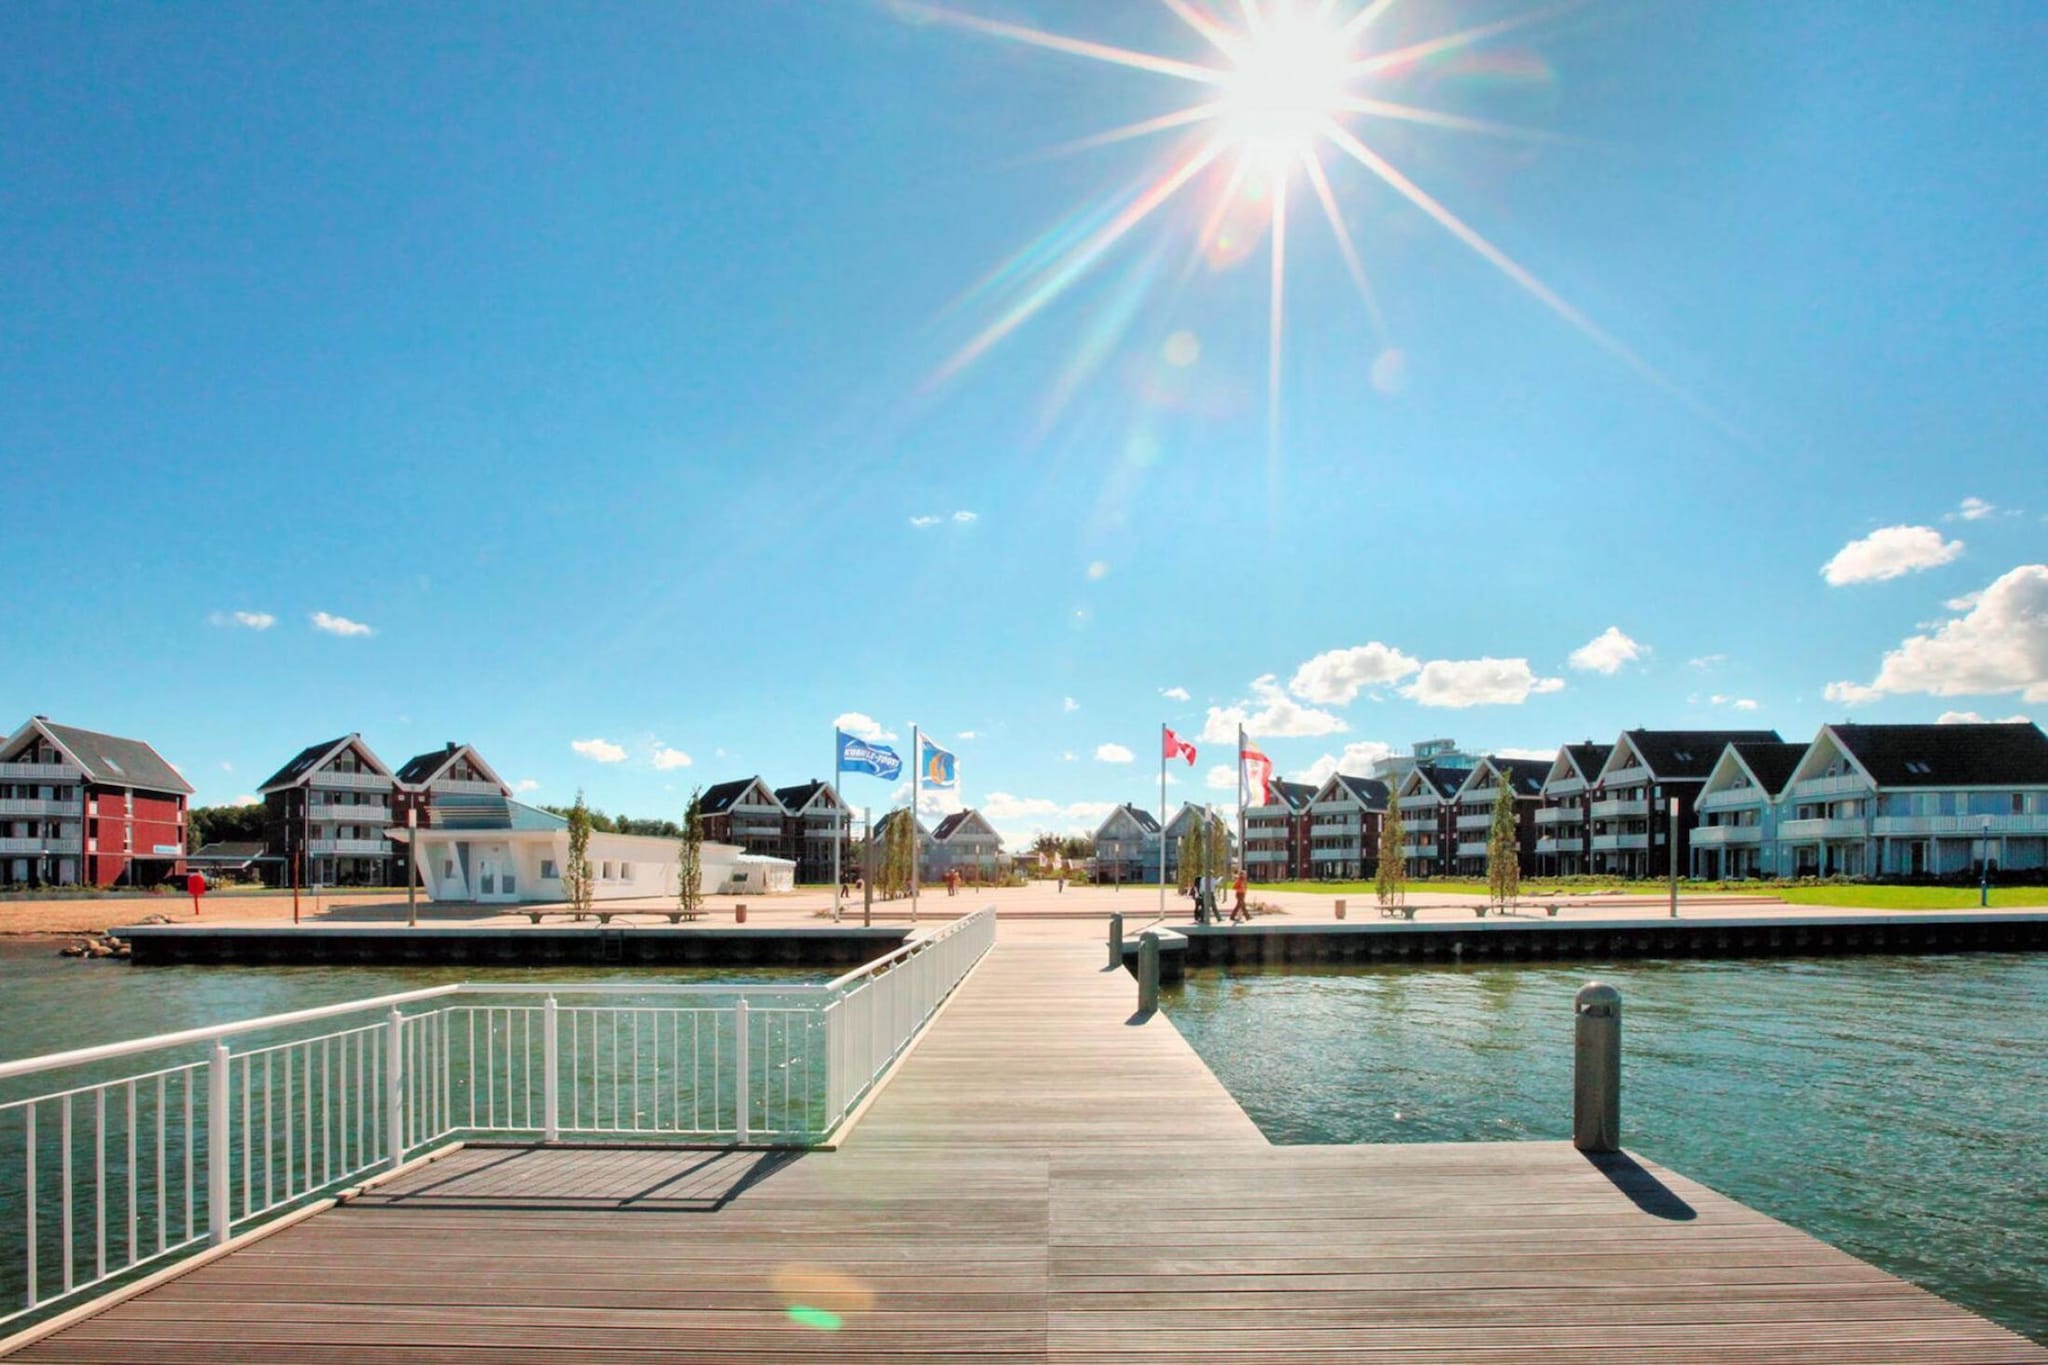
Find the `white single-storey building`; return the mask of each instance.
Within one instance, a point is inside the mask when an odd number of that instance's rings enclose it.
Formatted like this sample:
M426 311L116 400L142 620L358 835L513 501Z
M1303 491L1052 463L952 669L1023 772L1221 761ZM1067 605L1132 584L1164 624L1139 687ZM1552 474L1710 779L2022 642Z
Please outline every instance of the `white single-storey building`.
M476 798L462 804L438 803L431 812L432 825L417 830L421 884L431 900L446 902L504 903L551 903L567 899L561 873L568 857L567 818L508 799ZM585 852L591 867L593 901L674 897L677 892L678 840L666 837L618 834L593 830ZM744 854L738 845L706 842L701 847L701 888L708 893L743 891L765 893L792 888L796 865L790 860ZM415 832L395 826L389 837L402 842Z

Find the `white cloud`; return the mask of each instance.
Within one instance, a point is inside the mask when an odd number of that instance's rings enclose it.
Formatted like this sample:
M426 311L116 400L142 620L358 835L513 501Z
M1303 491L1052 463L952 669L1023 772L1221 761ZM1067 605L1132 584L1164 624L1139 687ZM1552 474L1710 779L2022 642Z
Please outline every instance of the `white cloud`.
M1728 656L1724 653L1712 653L1688 660L1689 667L1702 670L1710 670L1726 662Z
M1754 711L1759 709L1759 704L1755 699L1747 698L1737 698L1730 703L1734 709L1745 711Z
M1884 694L1880 689L1866 686L1849 681L1838 681L1827 684L1823 691L1824 700L1847 705L1858 705L1879 700Z
M1177 686L1160 689L1160 695L1168 699L1185 702L1191 699L1190 694L1186 688Z
M571 749L589 759L606 764L622 762L628 757L625 749L602 738L592 738L571 741Z
M972 523L978 519L978 514L968 510L957 510L952 515L952 520L956 523L963 524Z
M232 612L213 612L208 619L214 626L235 626L260 631L271 629L277 619L272 613L237 610Z
M1885 655L1876 679L1864 693L1921 693L1942 696L2020 692L2026 701L2048 701L2048 563L2017 566L1989 585L1967 611L1944 623L1931 634L1911 636Z
M1954 561L1965 547L1961 540L1945 541L1940 532L1930 527L1900 525L1882 528L1844 546L1820 571L1830 585L1838 586L1887 580Z
M245 793L234 798L230 804L237 806L251 806L263 804L263 798L255 794L249 794Z
M1098 560L1092 562L1087 566L1086 577L1092 581L1099 581L1108 575L1110 567L1106 561Z
M896 733L887 731L872 717L860 712L847 712L835 717L834 724L837 728L857 738L871 742L887 742L897 738ZM719 757L725 756L721 749Z
M1295 773L1295 780L1319 786L1336 773L1360 777L1369 776L1375 763L1393 754L1393 746L1379 741L1358 741L1347 744L1341 756L1326 753L1305 769Z
M958 732L957 738L961 740L974 740L979 738L979 732L972 730Z
M1290 692L1304 700L1327 705L1347 705L1365 688L1396 683L1420 669L1419 661L1381 642L1373 641L1363 645L1322 652L1299 666L1288 684Z
M1055 815L1063 811L1062 803L1044 798L1025 798L1002 792L990 792L977 808L991 821L1012 821L1025 818Z
M1433 660L1425 664L1415 682L1401 689L1402 694L1422 705L1453 708L1487 704L1513 705L1525 702L1530 695L1559 691L1565 685L1561 678L1535 676L1525 658L1504 659L1485 657L1469 660Z
M1252 697L1227 707L1209 707L1200 739L1214 743L1234 743L1239 725L1249 737L1311 737L1341 732L1348 728L1343 720L1327 712L1303 706L1288 696L1273 673L1255 678L1250 685Z
M1238 777L1236 769L1229 765L1215 765L1210 768L1205 777L1205 785L1208 789L1233 791L1237 789Z
M339 636L350 637L371 636L374 632L369 625L322 611L315 611L309 619L316 629Z
M1999 510L1996 506L1983 499L1974 496L1964 497L1957 510L1945 516L1945 520L1978 521L1989 517Z
M233 772L233 766L232 761L222 760L219 765L222 772Z
M1074 697L1070 696L1063 697L1062 710L1066 713L1072 713L1080 709L1080 705Z
M1094 755L1100 761L1120 764L1134 762L1135 755L1129 748L1115 743L1105 743L1098 746Z
M657 743L652 754L652 764L655 769L665 771L692 766L693 760L686 752L661 744Z
M1981 601L1983 595L1982 591L1972 591L1947 600L1944 605L1947 610L1958 613L1969 611Z
M1070 762L1077 761L1077 755L1072 751L1063 751L1061 756L1062 762Z
M1606 630L1569 654L1568 663L1575 670L1596 672L1607 675L1614 675L1627 663L1638 661L1649 650L1611 624Z
M1491 754L1500 758L1536 761L1551 761L1557 757L1557 749L1527 748L1512 746L1502 746L1489 750Z
M1936 724L1978 724L1991 723L1980 713L1973 711L1960 711L1950 710L1942 713L1937 719ZM2022 713L1998 718L1997 723L2031 723L2030 718Z
M913 516L908 519L911 526L921 529L930 527L938 524L944 519L938 516Z
M514 791L518 793L528 793L538 790L541 784L536 779L526 778L518 781L514 786Z

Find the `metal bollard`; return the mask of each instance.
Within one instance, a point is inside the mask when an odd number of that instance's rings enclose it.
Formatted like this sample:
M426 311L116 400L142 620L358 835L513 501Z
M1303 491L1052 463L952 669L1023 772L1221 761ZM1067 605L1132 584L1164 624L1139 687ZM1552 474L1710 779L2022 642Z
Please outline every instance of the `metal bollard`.
M1146 1013L1157 1011L1160 977L1160 955L1158 935L1150 930L1140 935L1138 955L1139 1012Z
M1108 925L1108 966L1113 968L1121 965L1123 956L1123 915L1119 912L1110 914Z
M1619 1126L1621 1071L1621 998L1617 989L1594 981L1581 988L1575 999L1575 1037L1573 1142L1578 1151L1608 1154L1620 1150Z

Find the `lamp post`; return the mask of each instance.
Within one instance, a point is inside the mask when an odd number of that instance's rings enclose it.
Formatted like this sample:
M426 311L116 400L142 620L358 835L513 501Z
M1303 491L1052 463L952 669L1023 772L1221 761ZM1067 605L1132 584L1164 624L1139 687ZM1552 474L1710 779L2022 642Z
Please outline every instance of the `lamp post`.
M418 817L417 805L408 804L407 813L407 858L408 924L409 928L417 927L417 914L416 897L418 852L417 839Z
M1979 854L1980 870L1980 908L1988 908L1988 842L1993 822L1991 817L1985 815L1981 822L1981 833Z

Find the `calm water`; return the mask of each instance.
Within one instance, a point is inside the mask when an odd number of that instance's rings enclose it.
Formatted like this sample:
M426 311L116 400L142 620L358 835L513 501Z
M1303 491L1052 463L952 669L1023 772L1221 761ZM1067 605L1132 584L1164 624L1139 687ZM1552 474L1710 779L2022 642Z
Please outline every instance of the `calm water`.
M1197 973L1163 1001L1175 1024L1275 1143L1569 1139L1573 994L1595 975L1624 993L1623 1138L1630 1148L2038 1340L2048 1340L2048 956L1983 955L1772 962L1383 968Z

